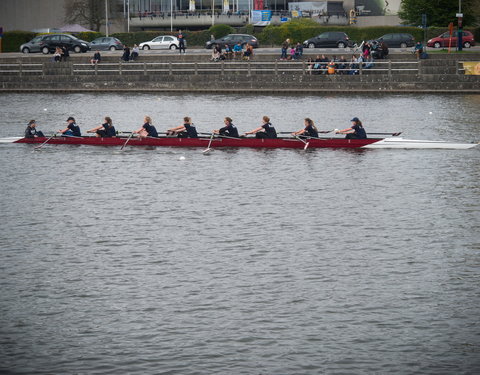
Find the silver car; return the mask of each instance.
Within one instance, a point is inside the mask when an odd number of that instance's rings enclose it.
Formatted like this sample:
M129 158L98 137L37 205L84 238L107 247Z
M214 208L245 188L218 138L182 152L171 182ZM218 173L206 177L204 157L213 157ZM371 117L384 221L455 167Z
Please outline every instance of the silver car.
M28 42L21 45L20 47L20 51L25 54L33 52L41 52L41 49L43 45L40 45L40 42L48 35L41 35L34 38Z
M167 36L159 36L155 38L150 41L141 43L139 44L139 48L144 50L157 49L169 49L173 50L179 48L179 42L178 38L174 36L169 35ZM186 41L184 41L185 47L186 45Z
M112 37L100 37L90 42L91 50L111 50L109 51L121 50L124 48L122 43L119 39Z

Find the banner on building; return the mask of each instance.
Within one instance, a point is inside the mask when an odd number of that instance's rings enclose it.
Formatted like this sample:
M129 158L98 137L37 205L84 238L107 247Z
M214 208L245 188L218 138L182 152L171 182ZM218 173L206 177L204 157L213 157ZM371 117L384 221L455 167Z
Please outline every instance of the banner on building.
M272 11L268 10L261 10L263 11L257 10L253 10L252 13L252 24L255 26L266 26L270 25L272 17Z
M264 8L264 1L262 0L254 0L254 10L263 10Z
M223 0L223 11L224 13L228 13L230 9L229 8L229 0Z
M465 75L480 75L480 62L478 61L473 61L469 62L463 62L463 66L465 71Z
M189 10L191 11L195 11L196 7L195 9L195 0L189 0Z

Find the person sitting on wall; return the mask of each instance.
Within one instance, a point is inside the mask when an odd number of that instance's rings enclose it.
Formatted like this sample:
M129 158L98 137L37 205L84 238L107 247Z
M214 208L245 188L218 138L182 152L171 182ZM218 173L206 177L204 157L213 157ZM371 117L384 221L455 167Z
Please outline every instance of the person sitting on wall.
M421 42L419 41L418 41L415 46L413 51L415 55L416 53L417 59L420 59L421 54L423 53L423 46Z
M99 51L96 51L93 56L90 62L93 67L101 61L101 56Z

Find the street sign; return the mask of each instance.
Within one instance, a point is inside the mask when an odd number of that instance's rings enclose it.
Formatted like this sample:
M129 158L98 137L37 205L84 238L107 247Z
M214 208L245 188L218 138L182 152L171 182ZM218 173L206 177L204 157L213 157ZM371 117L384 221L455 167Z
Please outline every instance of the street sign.
M463 13L457 13L456 16L458 18L463 18Z

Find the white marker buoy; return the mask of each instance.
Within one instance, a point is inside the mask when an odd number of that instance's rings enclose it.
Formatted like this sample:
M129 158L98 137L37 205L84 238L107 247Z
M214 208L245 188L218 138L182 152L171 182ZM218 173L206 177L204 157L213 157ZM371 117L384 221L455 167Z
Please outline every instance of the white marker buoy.
M47 111L47 108L42 109L45 111Z
M432 113L434 112L429 112L430 115L434 114Z
M179 159L181 161L185 160L186 158L184 156L180 156Z

